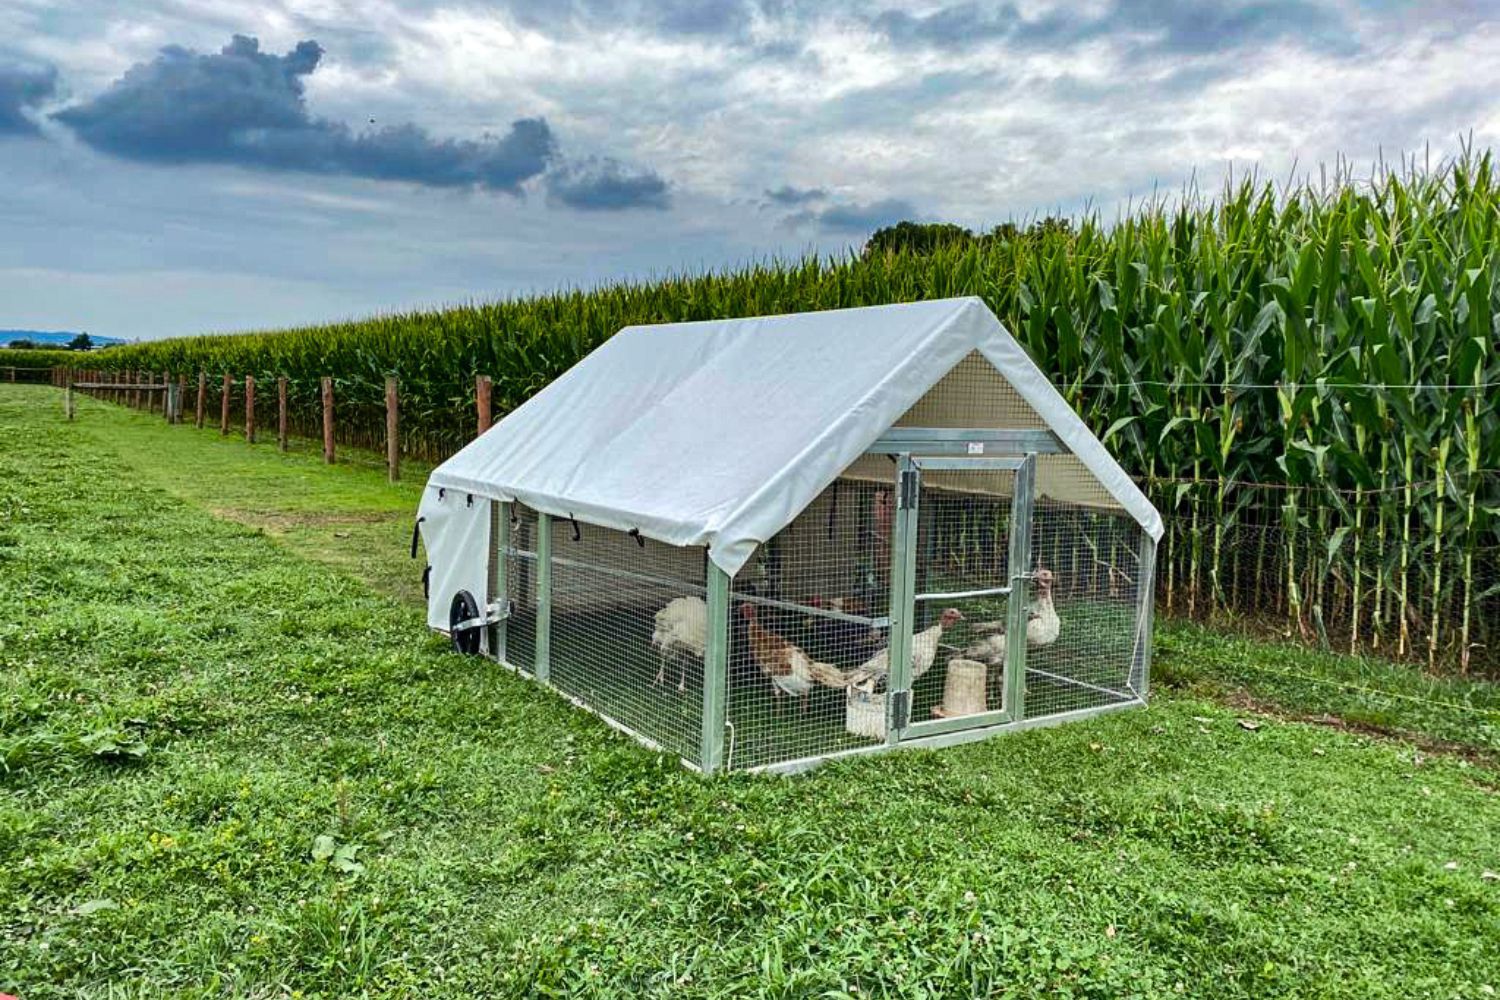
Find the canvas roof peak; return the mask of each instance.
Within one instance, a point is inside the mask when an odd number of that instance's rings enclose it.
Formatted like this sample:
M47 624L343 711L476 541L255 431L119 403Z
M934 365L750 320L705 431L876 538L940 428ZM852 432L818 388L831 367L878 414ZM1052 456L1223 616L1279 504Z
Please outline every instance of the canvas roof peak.
M713 562L732 577L760 544L786 525L961 360L978 350L1096 478L1099 484L1156 539L1163 533L1159 513L979 298L968 297L784 315L626 327L431 473L428 487L460 490L501 501L518 501L538 511L642 534L672 545L705 545Z

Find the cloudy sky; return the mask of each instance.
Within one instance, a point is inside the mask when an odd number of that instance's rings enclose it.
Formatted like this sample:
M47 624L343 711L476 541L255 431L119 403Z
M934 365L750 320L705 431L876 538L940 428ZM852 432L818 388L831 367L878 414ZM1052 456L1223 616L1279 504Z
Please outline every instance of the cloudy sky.
M973 226L1092 208L1111 218L1133 200L1219 184L1229 169L1280 179L1344 156L1363 170L1380 155L1451 155L1466 134L1480 147L1500 144L1500 5L1490 0L1115 0L916 3L889 7L852 0L574 0L570 2L394 0L4 0L0 16L0 328L77 329L129 337L269 327L657 274L858 245L873 227L902 218L945 219Z

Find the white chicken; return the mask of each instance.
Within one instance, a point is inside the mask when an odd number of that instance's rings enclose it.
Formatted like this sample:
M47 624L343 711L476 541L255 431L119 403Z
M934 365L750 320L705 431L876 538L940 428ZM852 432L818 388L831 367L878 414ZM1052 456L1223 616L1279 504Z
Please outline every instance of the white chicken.
M1037 598L1027 610L1026 638L1028 647L1041 647L1055 642L1059 636L1061 623L1052 600L1053 573L1049 570L1040 567L1035 574ZM973 630L985 636L966 648L962 654L963 658L980 661L992 666L1004 664L1007 645L1004 621L974 623Z
M652 685L659 685L664 682L669 659L677 659L679 667L679 682L677 689L680 694L685 691L686 659L702 662L705 653L707 628L707 606L702 598L687 595L673 600L655 614L655 627L651 640L659 655L659 670Z
M965 618L956 608L948 608L942 612L937 623L912 636L912 664L911 679L913 683L931 668L935 660L943 631ZM847 686L870 692L887 679L890 671L890 655L888 645L865 663L851 671L847 676Z

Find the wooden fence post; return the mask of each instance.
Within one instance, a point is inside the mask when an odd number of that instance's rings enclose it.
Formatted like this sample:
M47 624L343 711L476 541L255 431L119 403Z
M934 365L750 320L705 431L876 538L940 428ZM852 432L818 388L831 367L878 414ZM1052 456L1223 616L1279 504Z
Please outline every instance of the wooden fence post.
M477 375L476 380L476 391L477 419L478 434L481 435L488 430L491 425L491 406L492 384L491 378L486 375Z
M195 417L195 426L198 430L203 428L205 420L206 382L206 371L199 370Z
M288 449L288 430L287 379L284 375L277 378L278 404L278 449L285 453Z
M229 421L231 377L227 372L222 378L221 401L221 436L227 436L229 432Z
M138 408L140 392L136 387L126 391L126 404L134 408ZM135 370L128 370L126 380L129 385L134 386L138 384L138 372Z
M64 389L64 407L66 420L71 422L74 418L73 381L71 370L67 374Z
M244 377L245 395L245 438L247 443L253 444L255 440L255 379L253 375L248 374Z
M163 373L162 392L162 413L165 423L172 424L174 417L174 413L179 403L177 395L177 383L172 379L171 372Z
M321 388L323 411L323 438L325 463L332 465L335 461L334 428L334 408L333 385L331 377L324 376L321 380Z
M398 387L396 377L389 375L386 379L385 393L386 409L386 435L388 474L388 481L392 483L398 482L400 478L399 459Z
M187 385L187 378L185 374L179 373L177 381L177 387L176 406L173 413L173 423L181 424L182 418L183 408L185 404Z

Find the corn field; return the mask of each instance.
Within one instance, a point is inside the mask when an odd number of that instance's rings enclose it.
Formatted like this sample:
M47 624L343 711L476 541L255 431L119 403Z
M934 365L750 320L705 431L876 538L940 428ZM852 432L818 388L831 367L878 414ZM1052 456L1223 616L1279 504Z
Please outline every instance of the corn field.
M385 377L400 379L404 451L431 460L450 454L473 435L474 373L493 376L495 408L502 412L525 400L622 326L974 295L990 305L1150 494L1170 524L1160 555L1163 610L1197 618L1252 620L1331 647L1374 650L1434 667L1495 671L1500 633L1500 352L1496 351L1500 293L1500 194L1491 153L1472 154L1429 171L1411 166L1288 189L1243 180L1214 199L1150 205L1108 226L1098 220L918 255L900 253L768 263L727 271L279 332L174 339L116 348L87 357L105 368L181 373L289 378L295 426L316 426L319 376L332 374L350 443L377 443Z

